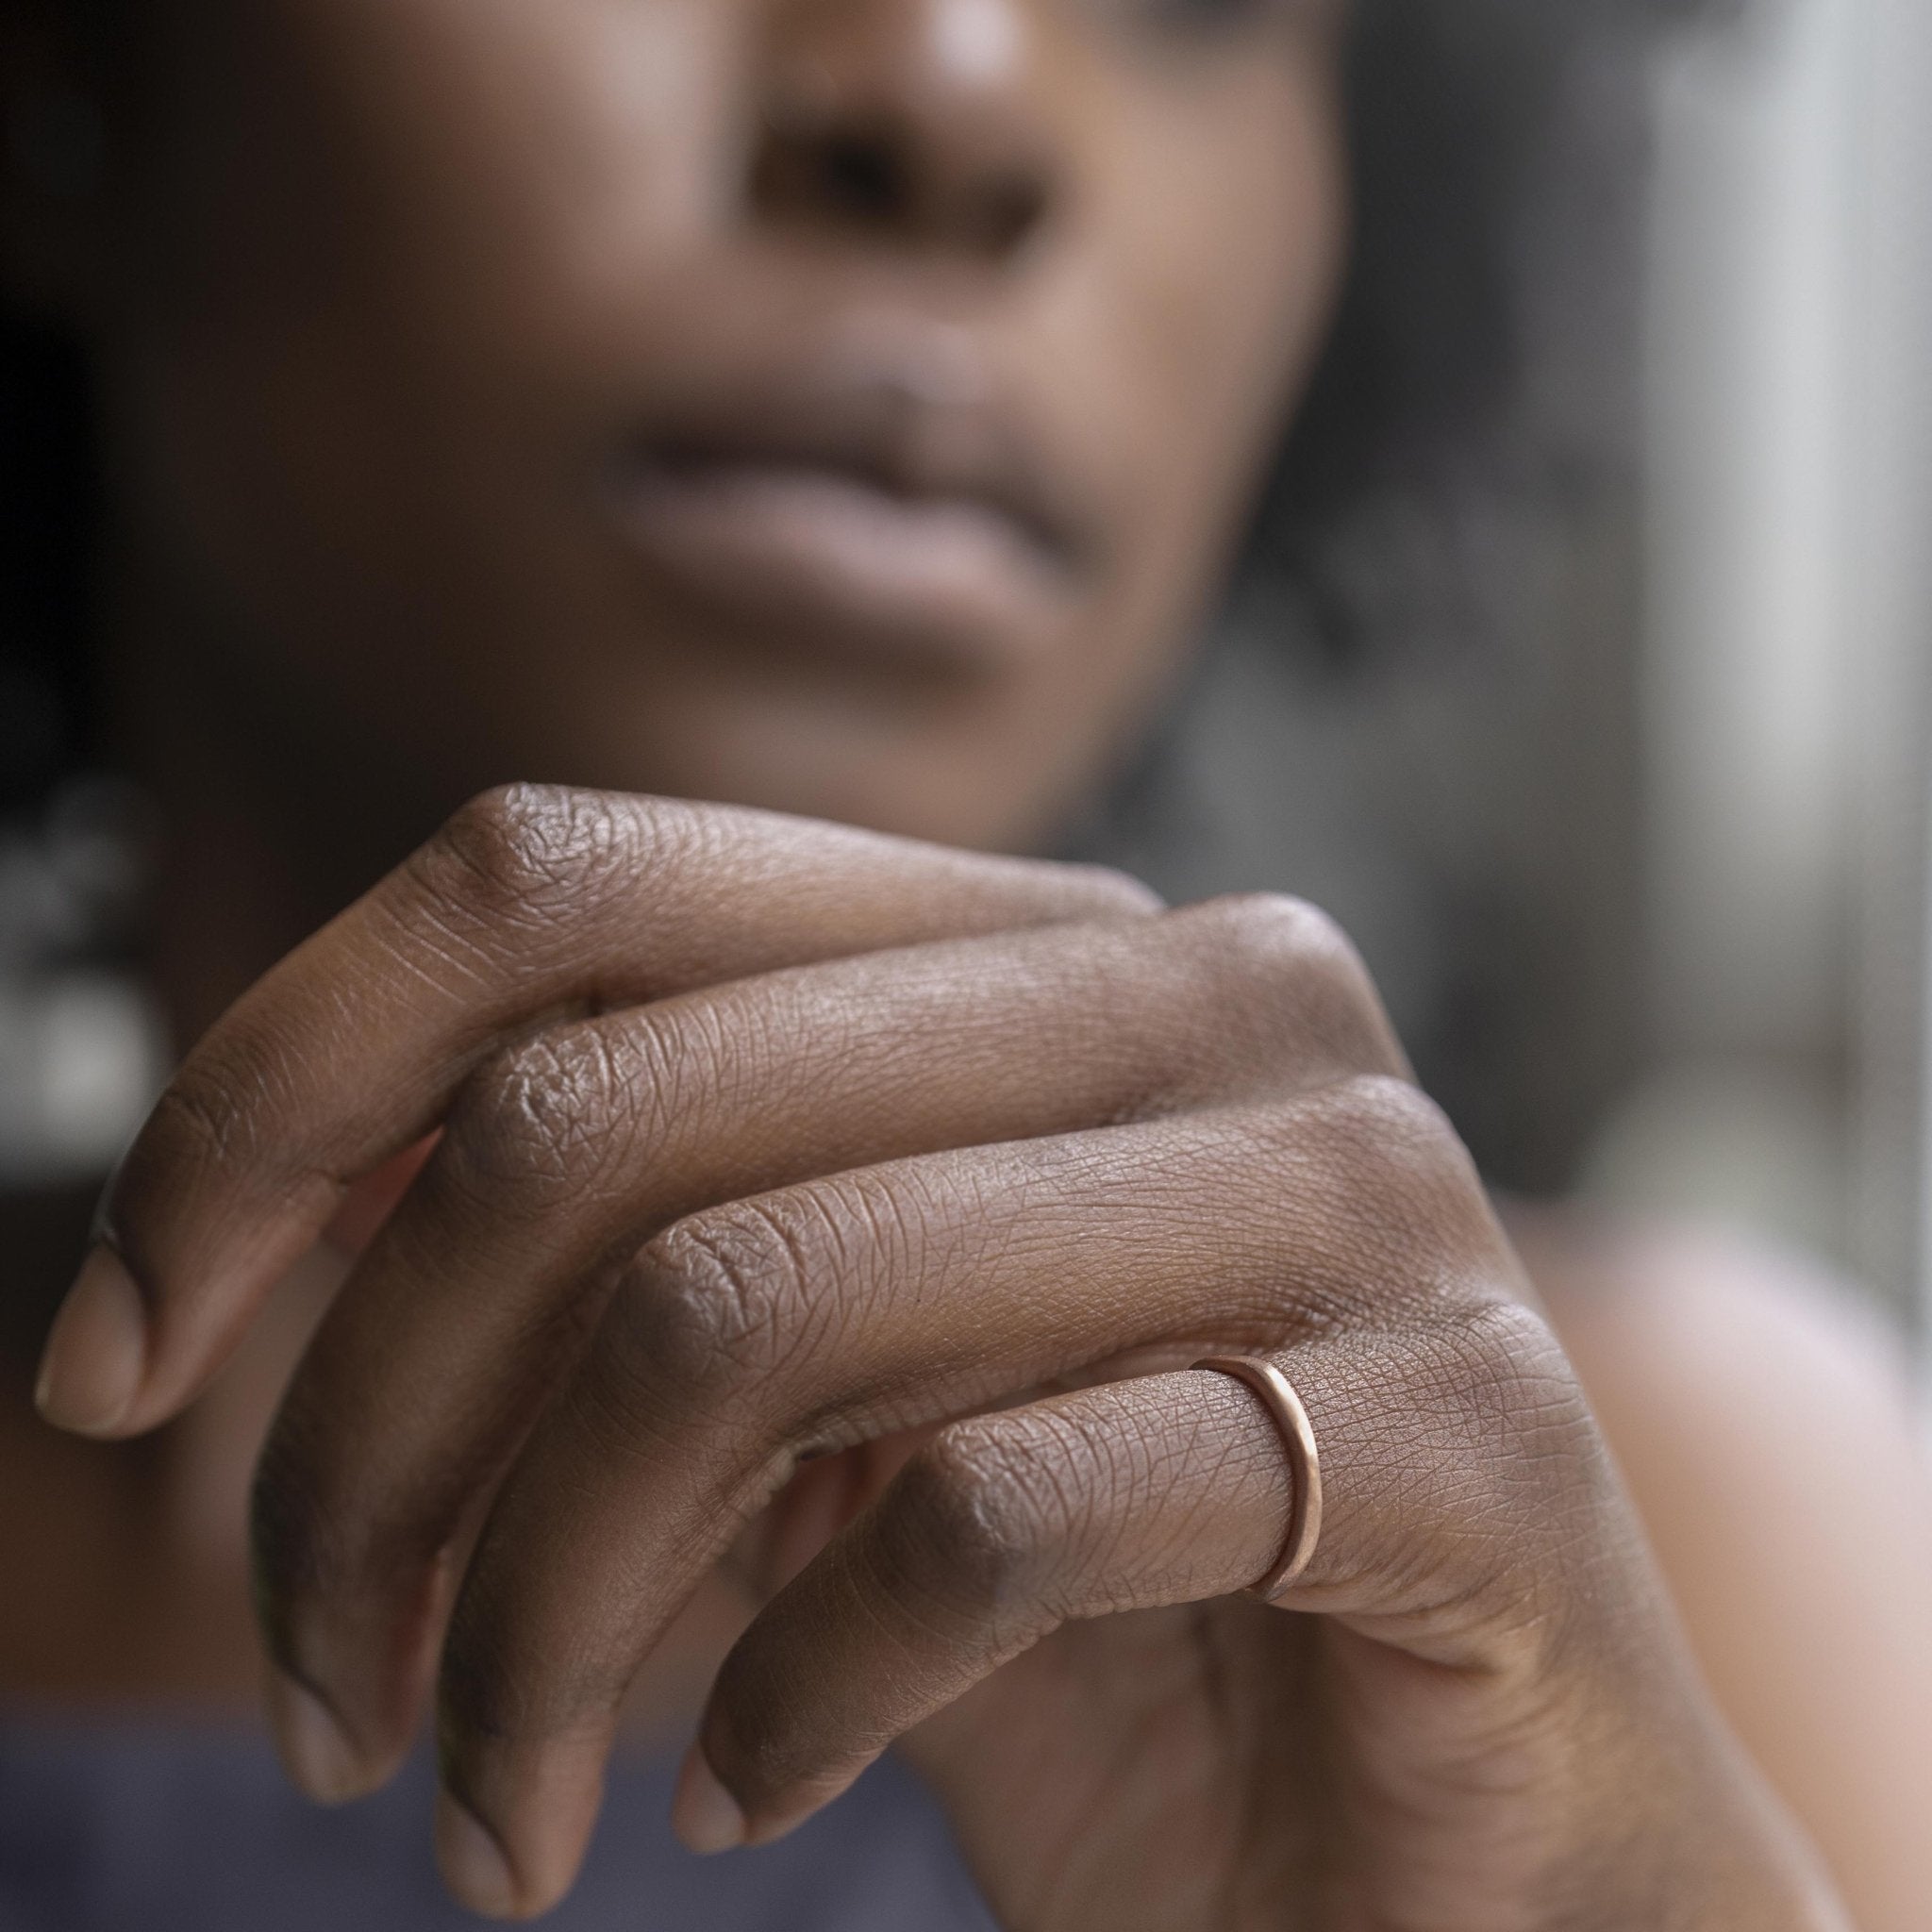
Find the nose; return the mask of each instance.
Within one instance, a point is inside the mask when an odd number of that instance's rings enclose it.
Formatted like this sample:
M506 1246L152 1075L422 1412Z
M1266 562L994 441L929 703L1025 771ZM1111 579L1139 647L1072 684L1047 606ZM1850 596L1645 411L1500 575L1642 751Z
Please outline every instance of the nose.
M772 20L770 57L750 186L755 211L770 225L833 232L912 249L1002 262L1019 254L1047 221L1060 193L1062 167L1045 110L1036 24L1028 0L779 0Z

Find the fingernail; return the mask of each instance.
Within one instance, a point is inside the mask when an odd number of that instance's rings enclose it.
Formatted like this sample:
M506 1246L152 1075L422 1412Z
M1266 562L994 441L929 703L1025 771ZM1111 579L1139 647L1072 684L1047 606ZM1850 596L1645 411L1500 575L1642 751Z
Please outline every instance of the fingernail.
M145 1375L148 1323L144 1302L125 1265L109 1246L93 1247L52 1325L36 1389L36 1404L45 1419L56 1425L83 1435L108 1436L116 1432L134 1405Z
M691 1852L708 1857L745 1845L748 1836L747 1823L741 1807L717 1779L698 1744L693 1743L684 1757L672 1809L672 1827L681 1841Z
M361 1794L368 1785L365 1770L339 1723L321 1700L287 1674L270 1670L267 1695L271 1724L285 1768L299 1789L321 1804L340 1804Z
M484 1915L500 1918L511 1916L517 1909L516 1889L509 1865L495 1837L471 1811L445 1790L439 1792L436 1810L435 1840L438 1861L446 1883L460 1903Z

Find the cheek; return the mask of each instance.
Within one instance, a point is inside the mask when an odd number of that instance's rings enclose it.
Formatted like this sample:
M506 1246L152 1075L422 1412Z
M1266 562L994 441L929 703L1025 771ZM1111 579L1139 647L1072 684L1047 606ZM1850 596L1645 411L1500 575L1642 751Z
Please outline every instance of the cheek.
M1325 62L1260 59L1191 93L1168 86L1108 122L1109 143L1095 142L1091 187L1043 332L1064 418L1093 429L1093 475L1107 479L1112 559L1107 586L1056 669L1062 688L1012 727L1040 737L1036 757L1063 770L1062 797L1137 731L1179 671L1218 587L1259 479L1324 341L1340 283L1345 231L1344 160L1335 92Z
M661 283L700 225L721 144L729 37L743 9L711 0L208 0L171 31L151 117L167 133L128 209L129 231L157 241L127 250L128 282L106 333L111 433L139 512L167 519L162 541L257 620L284 630L288 586L341 601L328 627L377 630L376 612L441 599L483 526L503 537L502 504L558 469L582 371L601 368L638 315L637 289Z
M1225 87L1150 120L1138 140L1124 144L1110 171L1105 242L1116 264L1108 304L1117 319L1104 379L1117 398L1123 441L1117 472L1135 486L1123 516L1135 537L1124 591L1174 621L1205 592L1242 518L1254 486L1323 343L1340 283L1345 225L1344 166L1336 103L1326 70L1313 63L1260 62Z
M1221 581L1258 482L1324 341L1341 280L1346 225L1343 151L1333 88L1324 68L1257 61L1252 71L1208 94L1116 117L1112 147L1095 143L1091 189L1035 337L1064 423L1083 425L1091 475L1105 480L1111 565L1075 636L1001 721L1006 763L1037 774L1038 800L1061 812L1140 730L1180 670Z
M1326 317L1339 251L1341 171L1325 78L1273 55L1192 85L1155 73L1096 88L1073 136L1078 178L1063 236L984 319L989 348L1036 397L1103 507L1113 562L1043 665L945 726L910 722L890 745L708 686L683 706L637 646L637 613L578 511L576 464L638 394L674 378L692 342L729 334L744 303L749 251L724 200L740 181L751 49L769 0L194 0L171 36L156 121L172 131L129 221L159 242L135 264L110 360L110 427L134 508L266 658L252 670L356 712L378 692L400 754L450 746L453 785L529 774L711 791L978 842L1004 841L1074 790L1146 703L1201 599ZM1014 804L995 826L982 794L989 769L1011 773ZM944 793L915 824L908 800Z

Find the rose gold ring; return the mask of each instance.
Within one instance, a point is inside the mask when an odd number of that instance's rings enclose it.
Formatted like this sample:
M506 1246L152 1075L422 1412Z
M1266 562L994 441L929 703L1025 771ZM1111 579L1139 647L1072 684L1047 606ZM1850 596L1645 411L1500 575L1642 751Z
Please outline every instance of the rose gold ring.
M1250 1357L1214 1356L1193 1362L1193 1369L1213 1371L1240 1380L1261 1399L1280 1431L1291 1468L1292 1497L1288 1531L1280 1557L1271 1571L1245 1592L1267 1602L1274 1602L1303 1575L1313 1557L1323 1524L1323 1490L1319 1452L1310 1422L1297 1391L1274 1363Z

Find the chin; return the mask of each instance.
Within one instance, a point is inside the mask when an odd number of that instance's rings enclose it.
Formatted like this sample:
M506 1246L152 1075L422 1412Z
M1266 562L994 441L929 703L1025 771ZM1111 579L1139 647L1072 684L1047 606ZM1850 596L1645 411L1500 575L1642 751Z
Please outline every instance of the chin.
M1030 849L1051 837L1062 801L1079 791L1076 724L1024 678L891 679L838 675L811 677L685 646L681 638L620 661L561 663L555 654L530 654L553 675L493 691L488 720L473 715L463 764L473 791L510 779L703 799L838 822L979 850Z

